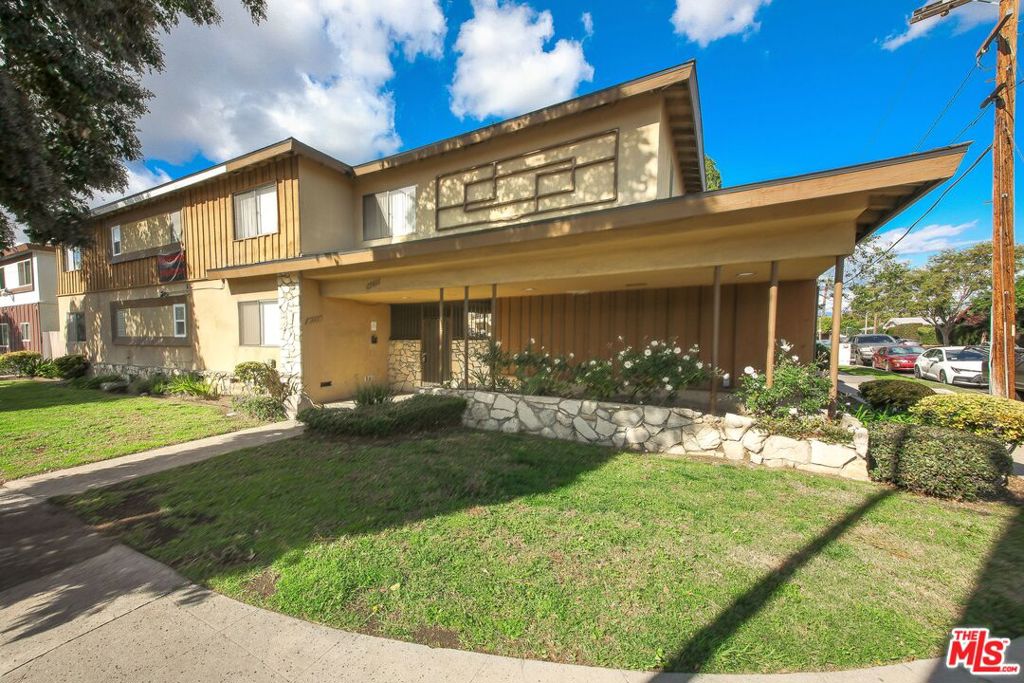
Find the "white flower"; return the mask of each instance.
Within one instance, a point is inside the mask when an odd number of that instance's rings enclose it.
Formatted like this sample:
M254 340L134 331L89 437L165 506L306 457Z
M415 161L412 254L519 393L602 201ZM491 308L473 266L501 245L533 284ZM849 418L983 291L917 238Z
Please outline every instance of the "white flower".
M792 406L789 410L789 414L794 416L798 414L798 412L797 408L793 407Z
M530 343L531 345L536 343L534 338L530 338Z
M727 383L729 382L730 378L730 373L724 373L722 376L722 380Z
M663 383L667 383L666 384L670 381L668 377L667 376L662 378Z
M688 361L692 358L691 357L689 354L687 354L683 356L683 360Z
M623 382L623 386L629 386L630 384L630 382L628 380Z
M673 389L672 385L666 383L665 388L668 391L672 391Z
M652 354L651 353L650 349L645 349L644 354L647 358L648 357Z
M497 347L501 347L502 343L499 339L498 341L495 342L495 344Z
M654 340L653 339L650 343L650 346L653 347L657 347L658 345L658 341Z
M751 366L746 366L744 369L744 374L748 375L749 376L754 376L757 374L756 373L755 369Z
M574 357L574 353L571 352L568 354L568 358L573 359Z
M621 342L625 340L624 339L622 335L619 335L617 340Z
M696 366L699 369L703 369L704 365L701 361L697 361Z
M674 348L673 351L676 355L679 355L682 351L682 349L678 346Z
M798 362L799 360L799 356L794 354L791 357L794 362Z
M593 366L596 365L597 361L595 360L591 360L589 364L589 365Z
M627 370L628 369L632 368L633 364L632 361L628 361L628 360L624 362L624 366Z
M794 346L788 342L783 338L780 342L780 347L784 352L788 353Z

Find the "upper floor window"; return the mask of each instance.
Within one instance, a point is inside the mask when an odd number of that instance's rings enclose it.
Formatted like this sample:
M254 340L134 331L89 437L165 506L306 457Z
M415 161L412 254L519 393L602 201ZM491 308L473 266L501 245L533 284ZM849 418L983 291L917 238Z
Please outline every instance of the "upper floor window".
M121 227L118 225L111 228L111 246L112 254L116 256L121 255L122 250Z
M274 183L245 192L235 194L233 199L234 207L234 229L235 239L244 239L278 232L277 192Z
M33 283L33 276L32 259L26 259L17 263L18 278L20 286L31 286Z
M363 196L363 239L370 240L411 234L416 231L416 185Z
M64 268L65 272L77 271L81 269L81 249L78 247L65 247L64 254Z

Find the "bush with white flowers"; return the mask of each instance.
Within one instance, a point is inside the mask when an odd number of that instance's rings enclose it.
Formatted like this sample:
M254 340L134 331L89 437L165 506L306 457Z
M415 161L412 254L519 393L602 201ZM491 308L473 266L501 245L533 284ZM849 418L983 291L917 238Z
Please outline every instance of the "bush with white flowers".
M617 355L622 391L635 401L646 403L662 399L667 402L673 400L682 389L708 381L712 374L710 367L698 358L699 349L695 346L685 350L673 341L652 340L640 348L625 346Z
M782 339L777 347L773 386L769 388L765 375L748 366L741 379L738 394L750 414L762 417L784 418L819 414L828 405L830 382L814 363L801 363L799 357L791 353L794 346Z

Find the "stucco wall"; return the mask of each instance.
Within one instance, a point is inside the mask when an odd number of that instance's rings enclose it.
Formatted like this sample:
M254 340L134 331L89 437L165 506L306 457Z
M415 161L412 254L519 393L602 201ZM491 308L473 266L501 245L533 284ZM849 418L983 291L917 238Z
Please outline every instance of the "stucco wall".
M356 245L375 244L425 237L438 234L435 229L435 179L438 175L464 170L474 166L533 152L537 150L615 128L619 130L617 155L616 200L598 205L571 207L545 215L565 215L602 208L651 200L658 198L662 107L660 97L652 95L587 112L569 120L559 121L423 161L358 177L356 185L353 228ZM366 242L362 240L362 195L404 187L417 185L416 234L404 237ZM510 221L443 230L443 234L471 231L537 219L537 215L528 215ZM499 218L500 212L490 217Z
M302 338L304 387L309 398L317 402L350 399L361 383L369 381L386 381L388 376L387 353L390 330L390 308L386 305L365 304L349 300L325 298L320 295L318 281L302 279ZM377 332L370 330L375 321ZM328 381L331 386L320 386ZM375 334L377 339L375 344L372 339Z
M340 173L306 158L299 158L299 180L298 184L301 251L304 255L351 249L355 243L355 235L349 224L354 213L354 198L353 181Z
M121 291L108 291L60 297L58 302L62 349L54 349L55 355L66 353L83 353L95 363L195 371L231 372L236 364L246 361L279 361L279 347L239 346L238 302L277 299L276 280L270 277L237 284L231 287L221 282L171 283L161 288L170 296L186 294L192 335L191 343L186 346L156 346L113 343L110 302L159 297L160 287L143 287ZM79 343L67 342L67 314L72 311L85 313L87 341Z

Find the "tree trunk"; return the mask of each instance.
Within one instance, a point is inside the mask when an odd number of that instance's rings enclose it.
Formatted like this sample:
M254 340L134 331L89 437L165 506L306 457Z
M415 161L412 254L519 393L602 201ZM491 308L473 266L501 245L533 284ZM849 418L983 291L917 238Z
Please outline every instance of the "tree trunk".
M943 346L950 346L951 344L952 325L944 324L938 328L941 334Z

